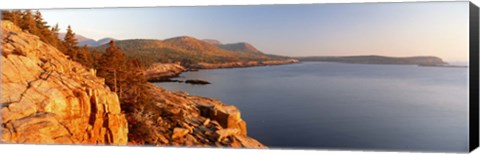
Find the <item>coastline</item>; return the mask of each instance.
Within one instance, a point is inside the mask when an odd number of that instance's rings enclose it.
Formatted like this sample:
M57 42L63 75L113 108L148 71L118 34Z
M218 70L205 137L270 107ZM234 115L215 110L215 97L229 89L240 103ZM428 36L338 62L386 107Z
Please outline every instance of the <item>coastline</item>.
M149 82L184 82L186 81L175 80L171 78L177 78L181 74L185 72L196 71L203 69L228 69L239 68L256 67L267 66L284 65L305 62L327 62L349 64L353 64L376 65L412 65L420 67L428 67L451 68L468 68L468 66L462 65L452 65L448 64L444 65L440 65L402 64L397 64L381 63L383 64L375 63L360 63L350 62L328 61L305 61L294 59L289 59L285 60L269 61L256 62L258 61L242 62L233 62L216 64L206 63L201 63L191 66L193 67L186 68L177 63L155 63L148 69L143 73Z
M179 64L175 63L156 63L151 65L151 67L150 67L144 71L143 70L143 74L147 80L147 81L152 82L159 82L172 81L169 79L176 77L177 77L183 72L187 71L187 68L184 67Z
M153 101L157 102L147 107L141 112L126 115L127 120L134 122L129 125L136 128L134 129L142 132L138 134L129 135L129 145L134 145L145 142L157 146L163 146L167 145L172 146L209 147L258 148L268 148L255 139L248 136L247 131L246 122L242 119L240 110L236 107L211 98L197 96L193 96L185 92L179 91L175 92L167 90L150 83L149 86L149 93L156 96ZM148 138L144 136L140 134L148 134ZM154 115L164 115L157 117Z
M282 65L297 63L301 62L296 59L285 59L287 60L264 61L235 62L223 63L218 64L204 63L195 64L188 68L186 68L177 63L156 63L146 70L143 73L146 78L149 82L180 82L176 80L171 80L171 78L178 77L181 73L191 71L196 71L202 69L219 69L234 68L257 67L263 66Z
M262 61L258 61L238 62L232 62L216 64L208 63L199 63L192 66L191 68L196 69L209 69L228 68L236 68L251 67L262 66L277 65L281 65L295 63L301 62L299 60L295 59L287 59L285 60L278 60Z
M172 145L205 146L205 145L225 147L268 148L265 145L247 135L247 131L246 122L242 119L240 110L235 106L210 98L199 96L193 96L183 91L173 92L156 85L150 83L150 93L158 97L155 98L156 105L149 107L154 111L166 111L171 116L164 116L160 122L157 118L157 123L177 123L177 127L170 125L159 126L153 125L146 125L145 130L164 133L148 133L153 136L148 138L136 137L130 144L146 141L155 145ZM158 63L154 64L143 73L149 82L178 82L177 80L172 80L171 78L177 77L184 72L200 69L214 69L237 68L291 64L300 62L295 59L288 59L279 61L247 62L239 62L216 64L209 64L203 63L190 68L186 68L177 63L170 63L166 64ZM139 118L140 116L127 116L128 121L137 121L141 123L148 123L153 119L143 118ZM173 134L166 136L161 134ZM178 140L180 138L184 139Z

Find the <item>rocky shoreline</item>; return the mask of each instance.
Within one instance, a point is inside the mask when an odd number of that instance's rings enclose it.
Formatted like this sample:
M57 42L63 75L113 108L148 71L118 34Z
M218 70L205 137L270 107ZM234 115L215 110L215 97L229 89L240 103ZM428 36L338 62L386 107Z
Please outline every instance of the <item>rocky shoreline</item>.
M161 63L153 63L149 68L144 71L144 75L149 82L159 82L172 81L169 79L176 77L177 77L183 72L187 71L188 70L179 64L173 63L165 63L167 64Z
M200 69L210 69L231 68L254 67L259 66L282 65L294 63L298 63L300 60L292 59L288 59L284 60L266 61L234 62L216 64L206 63L201 63L193 65L189 68L186 68L176 63L155 63L143 73L149 82L185 82L183 81L175 80L171 80L171 78L179 77L181 73L189 71L197 71Z
M128 121L133 121L132 125L143 125L145 130L149 136L148 138L140 137L132 137L140 140L133 139L130 144L145 142L153 145L162 146L168 145L173 146L184 146L205 147L218 146L216 147L253 148L265 148L267 147L251 137L247 136L246 122L241 117L241 113L235 106L226 104L214 99L197 96L193 96L181 91L177 92L172 92L164 89L150 83L150 92L156 96L154 99L155 104L150 107L151 111L156 111L162 114L163 116L156 117L151 114L142 114L127 116Z

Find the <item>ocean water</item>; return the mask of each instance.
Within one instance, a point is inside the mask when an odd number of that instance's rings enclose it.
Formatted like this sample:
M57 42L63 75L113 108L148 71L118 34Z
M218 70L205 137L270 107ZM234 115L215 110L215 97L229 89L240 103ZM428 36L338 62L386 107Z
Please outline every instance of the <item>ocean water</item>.
M468 151L468 68L426 67L422 67L411 65L377 65L316 62L305 62L296 64L260 67L204 70L183 73L178 79L196 79L207 80L213 84L207 85L193 85L181 83L156 83L157 85L173 91L185 91L191 94L214 98L236 106L241 110L242 116L247 123L248 135L258 140L271 148L295 149L299 148L316 149L338 149L416 151L425 151L464 152Z

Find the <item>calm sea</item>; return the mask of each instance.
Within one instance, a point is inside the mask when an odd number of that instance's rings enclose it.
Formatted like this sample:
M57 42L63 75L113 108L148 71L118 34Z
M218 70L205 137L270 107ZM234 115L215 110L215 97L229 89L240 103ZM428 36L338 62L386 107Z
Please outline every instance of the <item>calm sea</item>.
M204 70L183 73L179 79L196 79L207 80L213 84L207 85L192 85L181 83L157 83L157 85L173 91L181 90L191 94L214 98L236 106L241 110L243 119L247 122L248 135L258 140L271 148L301 148L381 150L464 152L468 150L468 68L422 67L411 65L371 65L316 62L305 62L296 64L273 66L227 69Z

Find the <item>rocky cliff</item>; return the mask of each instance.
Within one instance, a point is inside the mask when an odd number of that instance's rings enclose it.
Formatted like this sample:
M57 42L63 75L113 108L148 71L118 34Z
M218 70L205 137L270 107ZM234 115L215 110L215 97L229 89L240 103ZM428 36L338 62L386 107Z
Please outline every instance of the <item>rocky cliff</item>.
M184 92L171 92L151 84L149 88L150 93L156 96L152 101L152 104L147 104L139 111L134 111L126 116L133 131L129 136L130 144L150 144L160 146L192 146L209 147L213 146L222 147L267 148L263 144L252 138L247 135L246 122L241 117L240 111L234 106L225 104L219 101L214 99L196 96L192 96Z
M103 79L96 77L94 70L88 70L80 64L72 61L62 53L53 47L43 42L36 36L22 31L12 23L7 21L1 21L2 31L2 57L1 61L2 67L1 103L2 133L1 142L8 143L31 143L54 144L103 144L126 145L128 129L126 119L121 110L118 97L105 86Z

